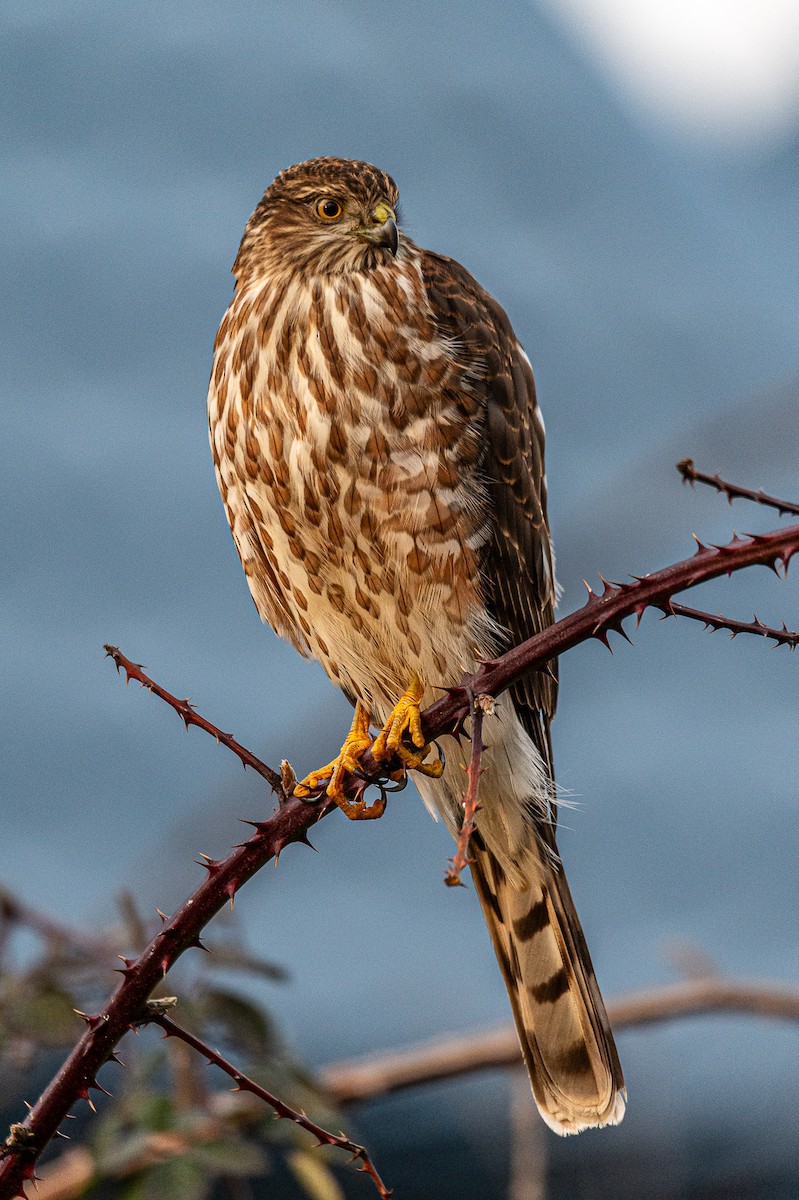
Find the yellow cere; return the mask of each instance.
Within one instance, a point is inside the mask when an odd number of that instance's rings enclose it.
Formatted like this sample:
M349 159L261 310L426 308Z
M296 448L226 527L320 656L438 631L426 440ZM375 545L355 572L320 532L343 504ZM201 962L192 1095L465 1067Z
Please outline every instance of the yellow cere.
M376 222L382 225L390 218L395 220L395 213L391 207L383 201L377 205L373 211L373 217Z

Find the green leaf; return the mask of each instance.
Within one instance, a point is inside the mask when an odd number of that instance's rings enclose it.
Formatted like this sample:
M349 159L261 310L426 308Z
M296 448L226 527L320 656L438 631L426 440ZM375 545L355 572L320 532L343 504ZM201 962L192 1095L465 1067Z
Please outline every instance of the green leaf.
M230 1139L223 1141L209 1142L195 1145L187 1153L187 1159L204 1170L212 1174L243 1177L264 1175L267 1171L269 1165L266 1155L262 1149L253 1143L237 1139Z
M287 1163L298 1182L308 1196L313 1200L344 1200L344 1193L333 1173L321 1157L317 1153L295 1150L287 1154Z
M205 1023L222 1028L222 1034L233 1046L256 1058L263 1057L277 1048L277 1041L271 1022L265 1013L254 1003L237 994L223 989L209 988L205 992L199 1008Z
M141 1094L137 1108L137 1122L146 1129L154 1131L168 1131L174 1127L175 1118L173 1101L170 1096L153 1092Z
M140 1174L133 1183L122 1194L124 1200L204 1200L211 1193L212 1181L201 1168L182 1157L172 1159L148 1169Z

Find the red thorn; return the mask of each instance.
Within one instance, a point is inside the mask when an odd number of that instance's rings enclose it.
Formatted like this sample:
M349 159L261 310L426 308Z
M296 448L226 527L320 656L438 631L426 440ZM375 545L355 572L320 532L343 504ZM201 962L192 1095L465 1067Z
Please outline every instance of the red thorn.
M187 948L196 948L211 954L209 949L202 941L199 935L191 941L187 943Z
M163 911L158 908L154 909L161 920L162 924L164 924L168 921L168 917Z
M269 828L269 823L261 821L254 821L247 819L239 818L239 822L247 824L254 828L258 834L262 834Z
M167 973L171 964L170 959L168 955L164 955L161 960L161 967L163 976L166 976Z
M80 1010L74 1009L73 1011L83 1020L90 1029L95 1030L102 1022L104 1017L100 1014L86 1014Z
M220 869L221 863L207 855L200 852L200 858L194 861L199 865L208 870L209 874L214 874Z
M694 533L692 536L697 545L696 556L700 555L708 550L708 547L703 544Z
M612 654L613 651L609 641L607 629L600 629L594 631L590 636L595 639L601 641Z
M96 1113L96 1108L89 1094L88 1087L84 1085L77 1091L77 1097L86 1101L92 1111Z
M611 581L607 581L600 573L599 578L603 585L603 590L602 597L621 591L623 585Z
M628 644L632 645L634 644L624 628L621 620L616 624L610 627L621 636Z
M635 606L634 612L636 617L636 630L640 625L641 620L648 606L646 603L642 603Z

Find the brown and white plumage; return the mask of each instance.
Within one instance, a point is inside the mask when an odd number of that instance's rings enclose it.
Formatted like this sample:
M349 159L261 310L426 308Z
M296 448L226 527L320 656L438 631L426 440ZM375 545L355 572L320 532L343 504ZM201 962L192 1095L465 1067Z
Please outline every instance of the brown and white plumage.
M234 269L236 290L217 337L209 396L211 444L222 498L258 612L304 654L318 658L332 680L382 724L414 671L423 683L426 703L484 658L529 636L552 622L556 587L546 511L544 435L529 362L499 304L458 263L419 248L393 225L398 192L391 178L367 163L318 158L279 174L248 223ZM585 942L557 854L549 724L557 701L555 675L537 673L515 687L488 722L472 873L508 990L536 1101L546 1122L561 1134L621 1120L625 1108L622 1074ZM441 778L417 781L425 802L457 833L462 813L460 777L450 768Z

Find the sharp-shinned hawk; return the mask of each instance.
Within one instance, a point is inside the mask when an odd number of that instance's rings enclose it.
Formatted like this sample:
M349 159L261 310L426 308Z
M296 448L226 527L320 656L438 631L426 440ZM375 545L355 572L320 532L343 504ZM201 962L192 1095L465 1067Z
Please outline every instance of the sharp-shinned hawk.
M530 364L503 309L457 262L416 246L397 226L397 188L389 176L366 162L321 157L279 173L248 221L233 270L236 292L219 328L209 393L210 436L219 487L253 598L260 616L304 655L314 657L357 707L352 729L337 760L306 778L304 790L328 780L328 793L350 816L363 813L343 796L342 781L371 740L370 722L380 729L372 753L416 769L422 798L456 836L463 816L463 773L430 761L419 730L418 710L486 659L551 624L556 587L546 508L543 427ZM508 991L535 1098L546 1123L559 1134L621 1121L626 1100L621 1069L583 934L557 852L550 724L556 705L556 674L538 671L501 698L488 721L471 870Z

